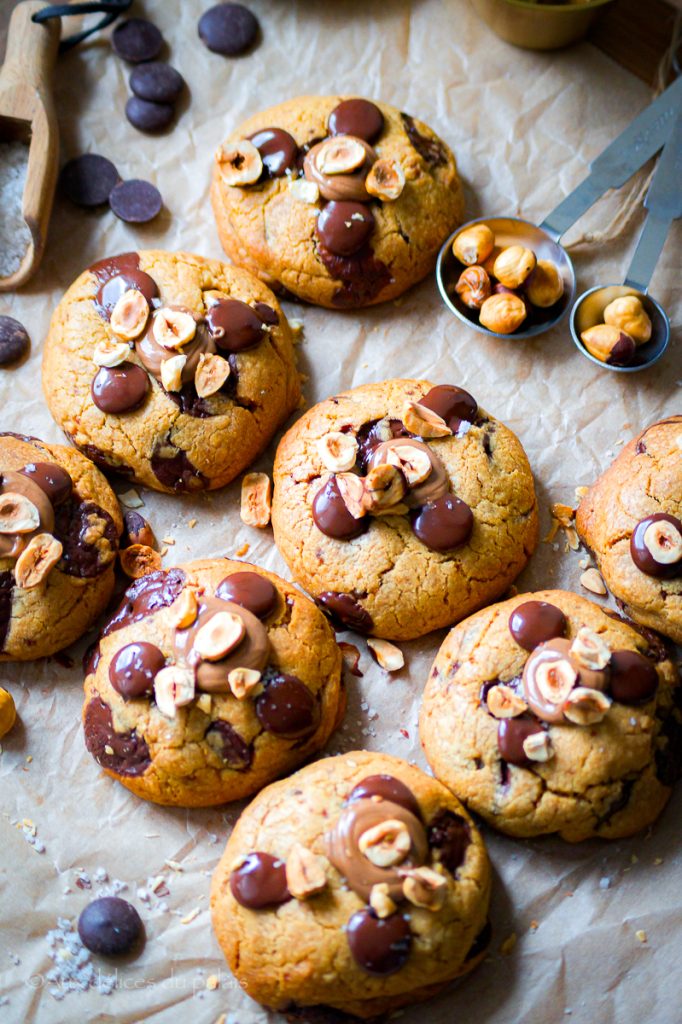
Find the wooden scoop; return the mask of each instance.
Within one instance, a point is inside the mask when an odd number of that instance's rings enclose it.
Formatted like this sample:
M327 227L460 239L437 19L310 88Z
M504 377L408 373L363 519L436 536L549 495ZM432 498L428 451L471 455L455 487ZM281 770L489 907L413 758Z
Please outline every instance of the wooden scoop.
M0 71L0 142L20 141L29 145L28 169L23 193L22 214L32 236L19 268L7 277L0 277L0 292L14 290L26 281L37 269L43 254L58 172L58 128L51 93L50 81L59 45L60 23L58 19L42 24L32 22L32 16L46 6L41 0L24 0L14 9L9 25L5 62Z

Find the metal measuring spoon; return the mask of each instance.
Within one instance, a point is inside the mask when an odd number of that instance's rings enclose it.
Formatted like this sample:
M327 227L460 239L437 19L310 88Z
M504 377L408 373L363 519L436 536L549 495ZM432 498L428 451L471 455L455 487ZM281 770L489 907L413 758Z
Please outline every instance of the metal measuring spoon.
M667 141L682 103L682 77L680 77L630 123L628 127L591 163L589 176L551 212L539 226L520 218L506 217L479 218L460 227L449 237L440 250L436 268L437 285L445 305L461 320L481 333L511 340L528 338L542 333L559 323L571 307L575 293L575 272L570 256L559 241L566 232L606 191L620 187L655 154ZM554 306L544 309L534 307L520 328L511 334L499 334L491 331L478 322L478 310L467 307L454 289L464 267L452 253L452 243L461 232L476 224L486 224L494 232L498 246L522 245L533 250L538 258L550 260L557 265L564 283L564 294Z
M652 365L660 359L668 346L670 335L670 323L664 308L648 294L649 283L673 221L682 215L682 108L671 135L663 150L644 203L648 213L623 285L596 286L579 297L572 310L570 323L573 339L580 352L597 365L619 372L635 372ZM604 323L604 310L616 297L633 294L639 298L651 322L652 328L650 341L637 346L632 360L625 365L614 365L598 359L588 351L581 339L582 333L589 328Z

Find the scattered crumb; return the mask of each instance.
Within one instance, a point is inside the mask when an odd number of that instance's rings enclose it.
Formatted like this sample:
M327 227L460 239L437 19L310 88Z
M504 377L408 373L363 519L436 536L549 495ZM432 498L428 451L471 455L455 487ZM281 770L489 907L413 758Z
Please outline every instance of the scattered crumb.
M181 919L181 924L186 925L192 922L201 912L200 908L195 908L186 915Z
M189 520L188 524L187 524L190 529L192 529L196 526L198 521L196 518L193 518Z
M250 548L250 543L243 543L240 547L235 553L236 557L241 557L245 556L248 552Z
M608 593L602 577L596 568L592 567L586 569L582 574L580 578L580 583L583 588L596 595L604 596Z
M167 866L172 870L176 872L182 872L184 869L182 865L178 862L174 860L170 859L166 859L163 863Z
M136 490L132 489L119 495L118 496L119 502L129 508L133 508L134 509L144 507L144 502Z
M661 865L664 861L665 860L661 857L656 857L653 862L654 865L657 866Z
M536 920L532 920L529 925L529 929L534 932L539 928L539 922Z
M635 931L635 936L638 941L643 944L647 943L648 937L646 931L642 930Z
M510 955L513 951L517 943L517 936L515 932L513 932L500 944L500 953L504 956Z
M206 988L211 991L216 990L219 986L220 981L218 975L214 974L208 976L206 980Z
M162 538L162 543L169 546L174 546L176 542L174 538L169 536L170 537L166 537Z

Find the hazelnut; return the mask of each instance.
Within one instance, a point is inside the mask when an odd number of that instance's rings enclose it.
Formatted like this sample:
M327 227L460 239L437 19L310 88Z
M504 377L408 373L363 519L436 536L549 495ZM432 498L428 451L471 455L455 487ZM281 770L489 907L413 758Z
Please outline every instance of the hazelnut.
M335 475L336 484L343 501L351 515L356 519L361 518L366 514L365 495L365 488L362 478L352 473L340 473Z
M377 867L391 867L404 861L410 851L412 843L410 834L405 824L397 819L388 819L372 827L361 834L358 841L358 847L361 853Z
M303 178L291 179L289 187L292 196L297 200L305 202L313 205L317 203L320 197L319 187L316 183Z
M176 599L170 607L168 611L168 620L171 626L176 629L185 629L192 625L196 620L198 613L198 604L196 596L193 590L189 588L185 588Z
M365 147L358 139L347 135L340 135L329 138L320 144L315 155L315 165L321 174L330 175L349 174L358 169L364 164L367 154Z
M394 672L398 671L404 667L404 656L400 648L385 640L377 638L368 638L367 644L370 651L381 668L389 672Z
M130 355L130 347L128 343L124 341L117 341L103 340L96 345L93 351L93 361L97 366L111 368L119 365L125 361Z
M596 568L590 567L582 573L580 580L580 584L588 591L597 595L606 595L607 589L599 572Z
M526 737L523 743L523 749L526 756L529 760L539 762L545 762L551 759L554 755L553 747L549 736L547 732L541 732L533 733Z
M519 328L526 318L526 308L522 299L511 292L492 295L484 301L480 309L479 318L481 324L492 332L499 334L510 334Z
M292 848L286 860L285 868L287 888L290 894L296 899L303 900L322 891L327 885L326 869L327 860L316 855L301 844L297 842Z
M405 872L405 878L403 882L403 893L406 899L414 905L435 912L441 909L445 902L448 889L448 883L447 878L431 868L423 866Z
M607 364L617 366L626 366L632 361L637 346L631 337L616 326L605 324L599 324L589 328L581 333L581 339L588 352L599 360Z
M133 288L125 291L117 301L111 313L110 324L112 330L117 337L126 341L131 341L137 338L142 333L146 326L150 310L147 300L139 290Z
M509 288L516 288L523 284L536 266L536 257L532 250L520 245L514 245L503 249L494 264L493 273L499 282Z
M270 521L271 509L271 494L272 488L270 479L266 473L246 473L242 480L241 491L241 497L240 516L244 524L252 527L263 528L267 526Z
M617 327L628 335L638 344L642 344L650 340L652 331L651 321L644 308L640 298L634 295L627 295L615 299L605 307L603 314L605 324Z
M453 242L452 249L454 256L462 263L469 266L482 263L492 252L495 242L495 237L492 231L486 224L480 223L465 229L458 234Z
M16 720L16 709L12 695L6 690L0 687L0 738L7 734L13 726Z
M611 658L611 650L601 636L587 626L581 626L570 646L569 653L572 661L583 668L598 672L607 667Z
M542 662L535 668L535 681L538 691L545 700L551 704L562 705L567 698L578 678L577 672L567 659L561 658L555 660Z
M155 548L156 540L152 528L146 519L137 512L131 510L124 513L124 534L122 546L129 546L133 544L140 544Z
M44 533L33 536L16 561L14 572L17 585L24 590L34 589L45 579L60 560L63 549L62 544L50 534Z
M257 695L263 691L263 686L261 682L261 673L253 669L238 667L230 671L228 675L228 683L233 696L239 700L244 700Z
M177 392L181 390L182 386L182 374L187 361L187 357L183 355L179 354L166 359L161 362L161 381L164 388L167 392Z
M369 905L375 913L379 919L390 917L396 910L397 906L389 894L389 887L387 883L377 883L372 886L369 898Z
M7 491L0 496L0 534L20 534L32 532L40 526L40 516L38 508L25 496L16 492Z
M566 719L578 725L589 725L598 723L603 719L611 704L611 700L601 691L585 687L576 687L569 695L563 707L563 712Z
M119 551L119 558L122 570L130 578L137 579L161 569L161 556L149 546L144 544L133 544Z
M489 276L492 278L495 261L502 251L502 247L495 245L490 253L485 260L482 260L480 264Z
M454 289L466 306L473 309L479 309L485 300L491 295L491 283L487 272L481 266L471 266L462 272Z
M527 710L527 703L508 686L504 684L497 684L488 691L486 698L486 705L491 714L497 719L510 718L516 717Z
M438 438L452 435L452 431L442 417L427 407L417 402L408 402L403 410L402 419L405 426L410 432L424 438Z
M194 699L195 691L194 673L189 669L174 664L163 668L157 673L154 679L154 694L157 707L161 714L168 718L175 718L177 708L188 704Z
M229 362L220 355L202 353L199 358L194 381L197 394L201 399L217 393L230 376L231 370Z
M400 470L392 465L386 463L378 465L369 471L364 480L364 491L363 502L368 511L383 510L393 508L402 499L406 492L406 482Z
M665 565L674 564L682 560L682 535L677 527L670 521L662 519L653 521L646 529L643 535L643 543L656 563Z
M431 460L427 452L421 448L405 444L387 450L385 456L387 463L399 469L405 478L409 487L414 487L423 482L429 477L432 471L432 465Z
M532 304L537 307L544 308L552 307L562 296L564 291L564 282L558 267L552 261L540 259L525 283L525 293Z
M352 434L347 434L340 431L332 431L320 439L317 445L324 467L335 473L347 471L354 467L359 446L356 439Z
M240 140L236 143L221 146L216 153L215 157L223 182L229 186L243 186L255 183L259 180L263 170L263 165L260 153L253 143L247 140Z
M196 322L191 313L182 310L165 307L154 312L152 331L155 341L164 348L175 350L180 348L193 339L196 333Z
M195 706L206 715L210 715L212 706L212 698L210 693L202 693L200 697L197 700Z
M403 169L398 163L384 159L380 159L373 164L365 181L366 190L371 195L383 201L394 201L398 199L404 189L405 181L405 175Z
M193 647L194 652L203 660L211 662L221 660L241 643L246 633L246 628L243 620L240 615L227 611L219 611L212 615L208 621L199 628L194 638Z

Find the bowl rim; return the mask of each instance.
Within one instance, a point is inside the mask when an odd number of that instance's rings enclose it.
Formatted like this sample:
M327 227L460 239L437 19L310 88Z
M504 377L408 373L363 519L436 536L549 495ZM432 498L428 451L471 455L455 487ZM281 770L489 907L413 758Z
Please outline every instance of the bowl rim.
M586 0L582 3L564 3L560 4L548 3L538 3L531 0L497 0L497 1L513 7L528 11L532 10L537 12L544 11L560 14L578 13L579 12L595 9L614 1L612 0Z

